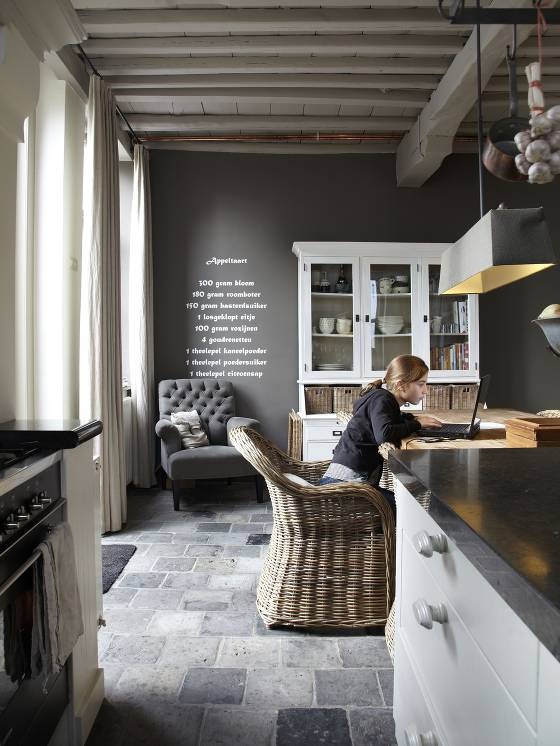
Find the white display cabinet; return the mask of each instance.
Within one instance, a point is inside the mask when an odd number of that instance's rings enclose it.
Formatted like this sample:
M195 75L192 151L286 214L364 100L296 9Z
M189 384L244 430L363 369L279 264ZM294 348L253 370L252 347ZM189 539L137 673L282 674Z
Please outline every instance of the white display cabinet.
M413 354L422 358L430 366L429 383L470 383L479 381L478 356L478 300L476 295L446 296L438 294L441 255L450 244L438 243L341 242L295 242L292 249L298 260L299 411L304 417L304 457L330 458L341 428L333 413L306 415L305 387L312 385L357 386L383 376L389 362L399 354Z

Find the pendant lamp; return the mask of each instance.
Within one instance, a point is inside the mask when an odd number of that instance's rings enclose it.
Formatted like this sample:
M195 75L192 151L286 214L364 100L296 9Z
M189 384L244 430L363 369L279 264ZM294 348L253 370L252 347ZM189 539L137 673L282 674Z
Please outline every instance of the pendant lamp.
M482 159L483 137L481 75L480 24L477 19L476 30L477 67L478 151L480 219L467 233L442 254L439 290L439 294L480 294L505 285L555 265L560 258L552 244L542 208L500 209L484 212L484 189ZM477 9L480 10L480 0L477 0Z

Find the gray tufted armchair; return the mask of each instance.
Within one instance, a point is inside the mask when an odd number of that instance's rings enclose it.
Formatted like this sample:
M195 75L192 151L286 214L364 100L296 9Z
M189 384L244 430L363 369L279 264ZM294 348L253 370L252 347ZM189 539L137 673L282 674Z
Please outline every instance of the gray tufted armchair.
M233 428L244 425L258 429L260 423L252 418L235 417L235 405L232 382L221 379L171 379L161 381L158 387L160 419L156 425L156 433L161 440L161 461L164 483L166 475L172 482L174 508L179 511L180 504L177 480L191 479L226 478L255 475L258 502L262 502L262 480L251 465L229 442L229 433ZM171 413L197 410L211 445L195 448L183 449L178 429L171 422Z

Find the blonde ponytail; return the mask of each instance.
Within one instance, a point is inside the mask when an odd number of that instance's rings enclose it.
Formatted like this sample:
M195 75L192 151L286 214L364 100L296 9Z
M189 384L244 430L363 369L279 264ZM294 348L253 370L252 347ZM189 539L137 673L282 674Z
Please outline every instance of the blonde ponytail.
M373 390L381 388L384 382L384 379L377 379L362 387L360 391L360 396L363 396Z

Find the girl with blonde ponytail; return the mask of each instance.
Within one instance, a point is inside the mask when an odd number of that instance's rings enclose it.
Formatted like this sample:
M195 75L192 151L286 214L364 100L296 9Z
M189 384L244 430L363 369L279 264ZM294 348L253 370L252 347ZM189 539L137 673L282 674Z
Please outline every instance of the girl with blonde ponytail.
M418 404L426 394L429 369L421 358L411 355L401 355L391 360L383 379L376 379L362 388L360 396L354 405L353 415L334 452L332 461L319 484L350 481L369 482L385 495L394 508L394 493L378 487L383 463L377 449L382 442L390 442L399 446L402 439L425 427L440 426L441 422L434 417L420 413L403 413L400 408L404 403Z

